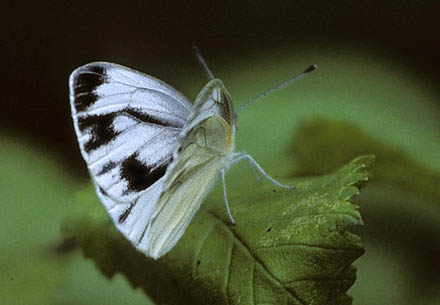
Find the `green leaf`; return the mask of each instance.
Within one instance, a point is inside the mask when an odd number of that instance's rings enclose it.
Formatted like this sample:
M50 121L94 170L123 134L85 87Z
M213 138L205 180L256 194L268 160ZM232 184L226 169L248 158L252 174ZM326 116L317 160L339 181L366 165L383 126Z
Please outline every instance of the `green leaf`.
M230 193L230 200L233 204L233 213L238 225L230 225L222 199L208 198L175 248L169 253L157 261L147 258L133 247L114 227L90 188L79 193L75 212L66 220L63 230L65 236L75 238L86 256L92 258L101 271L109 277L121 272L135 287L140 287L158 304L351 304L351 298L345 294L355 280L355 268L351 265L364 251L358 237L347 230L350 226L363 224L357 206L348 201L360 192L356 185L365 182L368 178L365 168L373 162L373 156L364 156L356 159L332 174L320 177L289 181L297 187L289 191L273 189L266 185Z
M296 175L320 175L330 172L358 155L365 154L375 154L377 162L372 173L375 182L384 185L389 185L401 190L413 193L420 197L432 202L440 202L440 173L433 170L421 164L411 157L401 149L396 146L385 143L367 134L355 125L346 122L324 119L313 119L301 124L293 141L293 151L298 164Z

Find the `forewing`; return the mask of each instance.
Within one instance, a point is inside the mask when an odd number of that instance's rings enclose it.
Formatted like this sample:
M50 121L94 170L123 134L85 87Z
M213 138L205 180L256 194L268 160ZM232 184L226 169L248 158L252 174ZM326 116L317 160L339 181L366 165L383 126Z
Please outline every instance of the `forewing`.
M170 86L155 78L121 66L109 63L97 62L80 67L72 73L69 80L71 109L76 133L82 154L86 162L99 196L118 227L132 242L138 242L149 223L151 212L161 193L163 177L175 151L178 147L177 138L186 122L192 107L185 97Z
M185 97L166 84L152 77L118 65L107 63L92 63L81 67L74 71L70 78L70 96L73 119L81 151L95 183L105 191L108 196L121 201L130 201L164 175L167 165L171 160L173 151L177 148L177 137L185 124L192 107Z
M169 251L175 245L182 235L218 176L219 172L227 161L231 151L230 139L231 135L231 128L225 120L218 116L211 116L200 123L188 133L180 150L167 172L162 193L158 203L154 208L151 225L145 243L149 244L150 256L157 258Z

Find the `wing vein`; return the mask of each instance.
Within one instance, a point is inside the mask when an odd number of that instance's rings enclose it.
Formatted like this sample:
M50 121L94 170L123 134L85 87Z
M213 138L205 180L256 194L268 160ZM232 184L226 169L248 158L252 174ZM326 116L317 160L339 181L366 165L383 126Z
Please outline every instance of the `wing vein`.
M284 290L286 293L288 295L303 305L307 304L302 300L299 297L295 292L286 288L281 282L278 278L276 278L274 274L272 274L268 268L260 258L256 255L252 251L248 244L227 225L224 220L223 220L215 214L210 211L209 213L217 222L221 224L223 229L227 231L231 236L233 238L237 241L242 248L252 259L254 261L255 267L260 267L263 272L267 278L271 280ZM254 301L255 303L255 298Z
M232 255L234 246L234 242L231 236L230 238L231 244L228 257L228 262L226 279L225 284L225 289L227 304L229 305L230 303L230 298L229 291L228 286L229 288L229 283L231 271L232 259Z

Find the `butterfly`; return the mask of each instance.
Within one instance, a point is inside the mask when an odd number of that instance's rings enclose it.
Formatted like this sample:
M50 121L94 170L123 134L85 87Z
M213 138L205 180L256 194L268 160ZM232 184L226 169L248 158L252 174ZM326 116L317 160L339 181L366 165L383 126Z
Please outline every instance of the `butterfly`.
M138 250L155 259L160 258L174 247L184 233L190 222L219 176L223 183L224 197L228 214L234 224L227 200L225 184L225 172L229 166L241 160L247 160L269 180L280 187L289 188L268 176L252 157L244 152L234 153L236 125L236 114L233 109L230 95L221 80L215 79L201 56L197 55L211 79L198 94L193 105L179 92L161 80L120 65L104 62L89 63L74 70L69 78L70 102L74 126L82 156L86 163L98 196L117 228Z

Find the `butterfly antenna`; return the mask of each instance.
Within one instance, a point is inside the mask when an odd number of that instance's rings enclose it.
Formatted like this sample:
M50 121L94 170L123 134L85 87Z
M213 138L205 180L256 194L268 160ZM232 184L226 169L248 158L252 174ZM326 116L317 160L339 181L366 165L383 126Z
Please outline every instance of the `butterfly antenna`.
M212 72L206 63L200 52L200 51L197 46L193 45L193 49L196 57L209 79L211 80L215 78Z
M313 70L317 69L317 65L312 65L302 72L285 81L277 86L270 89L252 99L246 103L242 105L237 109L236 114L240 113L244 108L272 94L289 85L295 81L303 77L310 72L315 71Z

